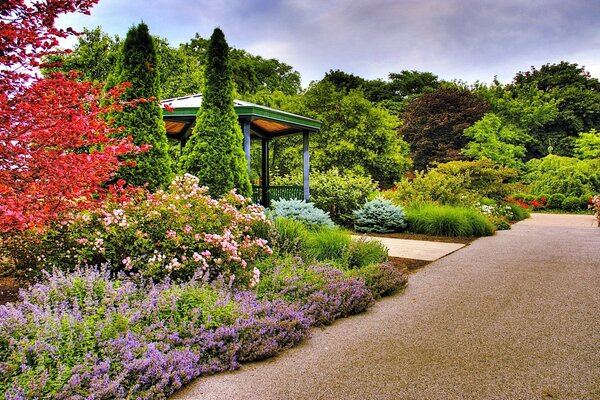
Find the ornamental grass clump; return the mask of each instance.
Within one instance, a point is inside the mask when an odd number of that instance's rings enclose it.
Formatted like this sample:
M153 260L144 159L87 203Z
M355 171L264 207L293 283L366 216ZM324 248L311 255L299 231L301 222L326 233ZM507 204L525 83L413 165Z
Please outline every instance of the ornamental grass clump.
M351 242L347 249L344 259L345 265L348 269L352 269L361 268L373 264L381 263L388 260L388 251L387 247L377 240L371 240L364 238L357 238Z
M477 211L469 208L448 206L441 206L433 204L422 204L407 209L407 221L410 232L432 235L443 236L488 236L493 235L495 228L493 224L483 215Z
M310 261L313 259L319 261L339 261L343 260L347 253L347 251L352 242L350 235L340 229L334 228L324 228L314 232L310 232L307 238L304 248L304 253Z
M211 280L221 276L227 281L232 280L237 287L251 287L256 284L260 272L253 267L254 260L272 253L266 239L270 233L272 222L267 219L261 206L251 204L251 200L232 192L219 199L214 199L207 195L207 188L199 186L197 177L188 174L175 179L167 191L160 190L154 193L141 192L128 202L108 201L99 209L68 216L30 246L21 248L23 254L30 252L38 255L36 259L23 256L24 260L34 261L37 269L63 268L72 269L77 266L108 264L114 273L122 271L132 274L138 274L158 280L168 277L181 280L189 279L199 270L209 275Z
M271 216L274 218L282 217L301 221L311 228L328 227L333 228L335 225L329 216L329 214L315 207L313 203L307 202L300 200L293 199L289 200L282 199L272 201L272 207Z
M312 318L307 317L296 305L280 300L259 300L251 292L234 292L221 282L206 283L195 279L181 286L170 282L132 281L122 276L114 280L106 270L82 269L72 273L54 272L47 281L21 293L22 302L0 306L0 390L7 399L34 398L93 398L98 399L131 398L148 399L165 398L186 383L199 376L237 368L241 362L265 358L298 343L308 336Z
M356 231L368 233L380 233L401 232L406 226L404 219L404 211L402 207L394 205L391 201L379 197L366 203L359 209L353 212L355 222L354 226Z
M309 231L306 225L301 221L294 219L280 217L274 218L274 227L271 239L272 243L272 248L279 254L283 254L298 255L302 253L309 235Z

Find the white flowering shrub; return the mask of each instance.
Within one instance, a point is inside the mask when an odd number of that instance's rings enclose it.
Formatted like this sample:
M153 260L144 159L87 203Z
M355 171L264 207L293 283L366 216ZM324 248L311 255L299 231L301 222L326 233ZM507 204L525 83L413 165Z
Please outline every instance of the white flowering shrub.
M214 199L207 195L207 187L199 187L197 178L188 174L174 180L167 191L145 192L126 202L107 202L98 210L71 215L45 236L44 241L54 245L57 251L47 251L38 257L42 267L72 268L82 265L108 265L111 270L138 273L158 280L169 276L176 279L187 279L198 272L209 279L213 279L220 275L227 281L233 281L237 286L252 287L258 283L261 274L251 263L258 257L272 252L266 241L272 223L267 219L261 206L252 204L251 200L232 192L220 199Z

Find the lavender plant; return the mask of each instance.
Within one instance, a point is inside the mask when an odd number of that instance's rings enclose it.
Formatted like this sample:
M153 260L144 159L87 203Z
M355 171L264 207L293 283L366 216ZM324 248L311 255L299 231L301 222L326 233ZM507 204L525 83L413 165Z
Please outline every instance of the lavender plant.
M258 293L259 297L270 299L282 299L297 305L306 314L313 318L313 325L328 325L335 319L363 312L373 304L373 297L362 279L344 276L344 273L328 264L316 264L304 266L299 259L288 259L283 261L267 276L262 279L258 287Z
M34 398L93 398L97 399L128 398L154 399L166 397L187 382L199 376L238 367L241 362L264 358L296 344L308 336L312 320L296 305L280 300L258 300L254 294L246 292L233 292L221 282L208 283L196 280L180 285L169 282L133 281L122 278L111 279L107 270L82 269L70 274L55 271L44 284L38 284L21 293L22 302L0 306L0 389L7 399Z

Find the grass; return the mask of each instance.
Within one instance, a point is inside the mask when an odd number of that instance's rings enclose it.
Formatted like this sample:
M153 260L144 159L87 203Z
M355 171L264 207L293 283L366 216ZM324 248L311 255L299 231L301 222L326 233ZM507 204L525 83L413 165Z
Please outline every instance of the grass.
M430 235L456 237L479 236L489 236L494 234L495 228L493 224L483 215L475 210L467 208L444 205L443 206L432 204L423 204L406 209L408 228L411 232Z

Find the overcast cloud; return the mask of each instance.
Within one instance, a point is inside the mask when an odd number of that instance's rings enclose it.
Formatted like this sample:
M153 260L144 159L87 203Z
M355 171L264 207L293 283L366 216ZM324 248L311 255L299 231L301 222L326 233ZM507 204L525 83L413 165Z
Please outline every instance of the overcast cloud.
M584 65L593 76L600 77L600 0L446 0L262 0L101 0L89 16L69 16L62 18L59 25L77 28L101 26L104 31L124 37L129 27L143 20L149 25L151 33L166 38L173 45L188 41L196 32L208 38L217 25L222 28L230 45L267 58L276 58L291 65L301 73L304 87L312 80L321 79L329 69L338 69L371 79L387 77L388 73L409 70L433 72L444 79L459 79L472 83L478 80L489 84L495 75L503 82L509 82L516 72L563 60Z

